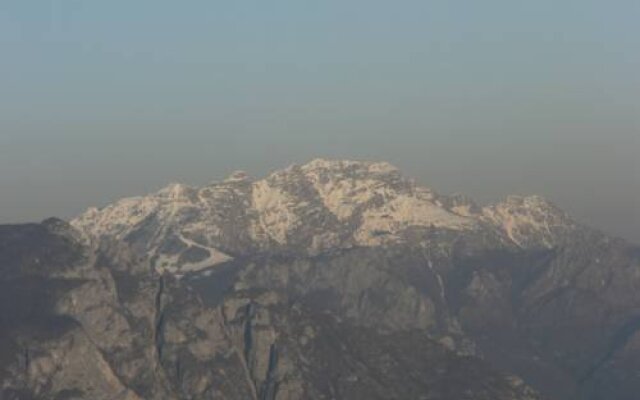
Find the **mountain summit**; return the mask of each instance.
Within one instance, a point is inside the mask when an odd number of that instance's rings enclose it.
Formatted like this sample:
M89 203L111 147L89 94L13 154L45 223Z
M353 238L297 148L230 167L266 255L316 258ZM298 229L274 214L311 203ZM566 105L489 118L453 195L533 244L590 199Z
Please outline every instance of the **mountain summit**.
M182 273L250 254L275 253L315 255L332 250L404 243L425 244L436 233L456 232L468 235L487 235L506 246L551 248L577 226L566 214L539 196L511 197L501 203L482 208L463 196L444 196L403 176L397 168L386 162L372 162L316 159L304 165L294 165L271 174L265 178L253 181L242 171L235 172L227 179L198 188L175 183L149 196L127 198L101 209L91 208L73 220L71 224L95 239L106 236L124 240L152 258L156 268Z

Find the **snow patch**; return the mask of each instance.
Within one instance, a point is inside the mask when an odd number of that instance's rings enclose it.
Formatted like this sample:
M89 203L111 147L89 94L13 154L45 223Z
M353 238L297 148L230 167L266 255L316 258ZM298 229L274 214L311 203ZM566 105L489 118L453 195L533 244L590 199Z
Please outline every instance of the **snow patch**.
M358 242L365 245L376 245L388 241L388 234L394 239L400 231L413 226L423 227L446 228L456 230L472 229L476 227L476 223L473 219L455 215L432 203L423 199L407 195L400 195L394 199L385 203L380 207L370 209L365 211L362 216L362 222L356 234Z
M262 232L266 233L269 237L281 244L287 244L287 234L291 231L293 226L298 223L299 217L292 211L295 204L294 199L285 192L277 187L271 186L267 181L263 180L253 184L252 199L252 205L258 214L258 223L251 235L255 238L261 237Z

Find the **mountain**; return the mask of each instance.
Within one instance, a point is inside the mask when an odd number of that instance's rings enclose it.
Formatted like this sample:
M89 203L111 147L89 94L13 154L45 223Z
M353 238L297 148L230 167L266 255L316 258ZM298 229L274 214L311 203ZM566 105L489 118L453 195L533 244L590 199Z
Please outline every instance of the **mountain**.
M317 160L304 165L295 165L255 181L238 171L225 180L197 188L175 183L151 195L124 199L101 209L92 208L69 223L52 219L39 224L0 227L0 284L2 288L0 371L2 398L52 398L205 399L564 399L636 399L640 382L640 248L583 225L540 196L512 196L500 203L482 207L463 195L446 196L416 184L387 163Z

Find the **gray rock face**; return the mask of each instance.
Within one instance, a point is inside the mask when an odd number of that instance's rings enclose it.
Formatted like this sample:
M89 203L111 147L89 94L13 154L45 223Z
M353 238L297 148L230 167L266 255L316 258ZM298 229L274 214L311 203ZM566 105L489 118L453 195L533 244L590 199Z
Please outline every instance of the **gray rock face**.
M169 275L160 275L121 243L104 241L97 247L78 241L78 234L59 220L40 224L0 227L1 344L0 373L0 398L5 399L254 399L258 400L293 399L538 399L537 395L519 379L497 372L477 357L461 355L431 338L427 331L448 331L450 325L430 326L435 308L415 290L394 299L394 292L405 290L385 266L367 265L371 260L351 267L361 256L351 253L325 259L270 259L218 266L209 276L191 275L180 281ZM376 285L386 289L386 294L365 293ZM344 280L341 286L332 285L336 279Z
M415 184L387 163L315 160L307 165L290 167L255 182L239 171L226 180L197 189L176 184L148 196L123 200L99 210L91 209L68 224L56 219L33 225L0 227L0 398L103 399L119 398L142 399L539 399L548 399L632 400L640 390L640 258L640 249L621 240L611 238L580 224L540 196L513 197L483 208L464 196L444 196Z

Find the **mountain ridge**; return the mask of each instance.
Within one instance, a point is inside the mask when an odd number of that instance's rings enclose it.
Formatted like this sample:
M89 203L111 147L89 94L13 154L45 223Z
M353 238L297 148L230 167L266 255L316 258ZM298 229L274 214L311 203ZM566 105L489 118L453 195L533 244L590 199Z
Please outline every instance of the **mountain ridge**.
M564 212L540 196L510 196L502 202L480 208L471 198L459 195L444 196L403 176L399 169L386 162L315 159L304 165L293 165L253 181L243 171L234 172L227 179L200 187L173 183L150 195L122 199L101 209L91 208L71 221L72 225L92 237L110 236L134 242L139 246L145 247L149 255L164 262L176 263L165 258L176 256L157 247L157 237L161 236L181 247L197 246L203 255L209 252L209 262L221 262L248 252L293 252L312 255L335 249L359 246L375 246L417 240L430 231L444 230L472 232L484 231L496 236L496 240L523 248L550 248L564 236L577 228L577 224ZM232 245L231 238L241 246Z

